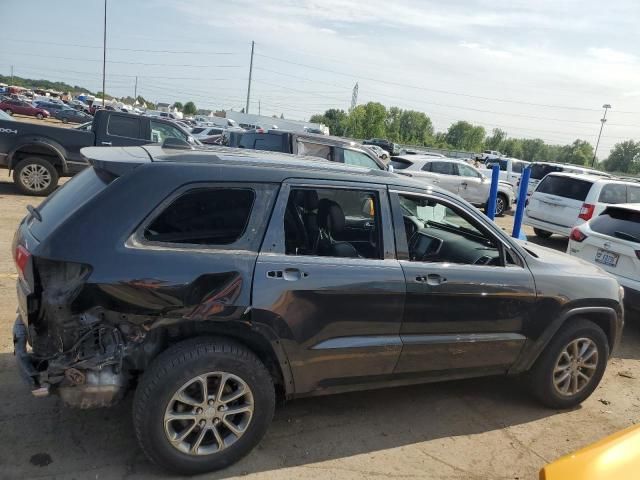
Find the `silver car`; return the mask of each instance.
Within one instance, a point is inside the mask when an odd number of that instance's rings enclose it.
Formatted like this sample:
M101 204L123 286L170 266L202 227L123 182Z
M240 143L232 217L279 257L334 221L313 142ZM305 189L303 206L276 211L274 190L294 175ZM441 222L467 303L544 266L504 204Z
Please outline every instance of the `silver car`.
M474 205L480 207L486 207L488 201L491 184L491 180L479 170L461 160L449 158L435 158L431 156L411 155L405 156L393 157L391 163L396 173L414 177L415 179L430 185L435 185L457 194ZM496 203L496 215L501 215L512 208L516 196L511 184L505 181L500 181Z

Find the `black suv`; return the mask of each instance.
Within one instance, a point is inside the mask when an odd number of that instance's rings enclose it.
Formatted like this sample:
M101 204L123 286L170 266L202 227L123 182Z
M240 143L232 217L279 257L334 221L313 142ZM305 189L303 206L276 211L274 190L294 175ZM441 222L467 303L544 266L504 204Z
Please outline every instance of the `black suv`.
M594 391L623 330L622 294L616 280L595 267L547 249L514 241L472 206L455 195L390 173L267 152L228 149L186 150L147 146L82 149L92 165L53 194L37 210L32 206L16 232L13 249L18 272L19 315L14 326L14 343L20 369L37 397L58 393L67 405L86 408L112 405L136 384L133 421L142 449L154 462L178 472L191 474L222 468L240 459L260 441L272 418L277 399L478 376L525 374L533 393L545 405L555 408L575 407Z

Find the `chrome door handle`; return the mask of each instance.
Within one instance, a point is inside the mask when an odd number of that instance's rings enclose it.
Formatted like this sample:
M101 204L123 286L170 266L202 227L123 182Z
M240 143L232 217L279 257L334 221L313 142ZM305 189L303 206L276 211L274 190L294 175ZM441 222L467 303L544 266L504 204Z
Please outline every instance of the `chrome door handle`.
M101 142L102 146L103 145L111 146L112 144L112 142Z
M443 283L446 283L447 279L438 274L428 274L426 278L426 283L429 285L439 285Z
M309 274L300 270L296 268L288 268L283 270L279 270L267 271L266 276L270 279L283 279L287 281L296 281L309 276Z

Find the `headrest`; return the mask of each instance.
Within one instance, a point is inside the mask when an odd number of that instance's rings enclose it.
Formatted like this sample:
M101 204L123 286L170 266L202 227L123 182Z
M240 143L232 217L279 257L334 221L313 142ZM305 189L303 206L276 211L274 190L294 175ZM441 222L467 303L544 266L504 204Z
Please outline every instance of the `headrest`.
M321 199L318 204L318 227L326 229L330 232L335 233L341 232L345 226L345 216L343 211L339 204L334 201L327 199Z
M297 206L302 207L306 211L316 210L320 201L316 190L296 190L294 193L294 201Z

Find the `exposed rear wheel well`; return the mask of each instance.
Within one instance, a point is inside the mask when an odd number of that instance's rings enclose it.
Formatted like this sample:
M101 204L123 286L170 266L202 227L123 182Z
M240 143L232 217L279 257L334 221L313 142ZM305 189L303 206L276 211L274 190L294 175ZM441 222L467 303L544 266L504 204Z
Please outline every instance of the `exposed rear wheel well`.
M263 336L253 330L243 322L221 322L211 321L209 322L186 322L180 325L166 327L162 327L162 331L157 333L165 340L161 349L154 353L158 354L175 344L187 339L205 336L215 336L221 338L228 338L249 348L263 363L271 375L279 398L284 399L286 392L285 379L278 358L269 341Z
M34 144L32 145L24 145L14 152L12 158L10 168L14 169L19 162L24 159L30 157L38 157L51 163L55 168L59 174L63 174L63 168L62 161L56 151L45 145L40 145Z

